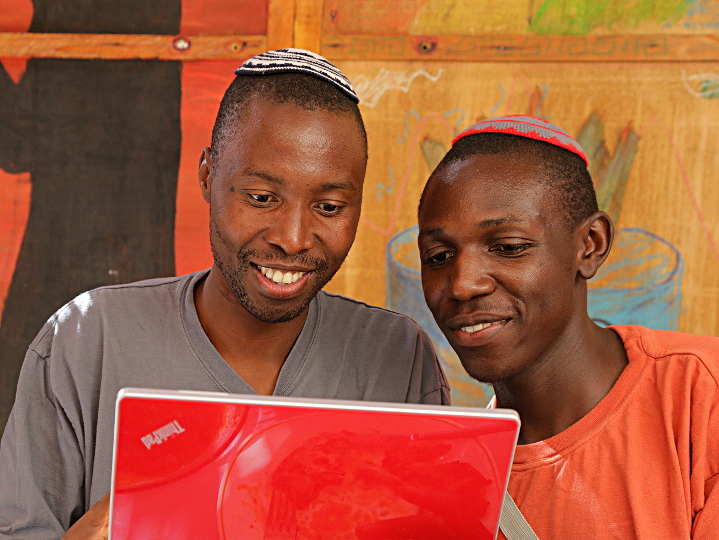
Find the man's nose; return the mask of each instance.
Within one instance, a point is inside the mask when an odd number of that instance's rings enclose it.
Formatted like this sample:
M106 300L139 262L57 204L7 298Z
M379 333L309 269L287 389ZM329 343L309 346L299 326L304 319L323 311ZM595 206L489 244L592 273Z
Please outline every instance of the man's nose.
M450 293L454 299L461 301L468 300L476 296L484 296L492 293L496 287L496 283L490 272L487 264L481 257L476 254L468 253L457 253L455 257L451 279Z
M313 220L308 210L300 207L282 209L267 229L265 235L267 242L278 247L288 254L296 254L314 247L315 243L315 232L312 226Z

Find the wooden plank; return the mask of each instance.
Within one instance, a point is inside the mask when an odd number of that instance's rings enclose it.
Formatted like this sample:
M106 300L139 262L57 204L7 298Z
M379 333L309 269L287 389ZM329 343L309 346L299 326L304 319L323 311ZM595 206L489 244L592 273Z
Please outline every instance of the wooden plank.
M269 0L268 5L267 41L266 45L268 50L273 50L281 48L294 47L295 0Z
M300 48L307 49L317 53L320 52L322 41L322 30L323 0L296 0L296 14L294 32L294 46Z
M180 60L216 60L229 59L242 60L266 50L266 36L247 35L213 36L128 35L112 34L54 34L32 33L0 33L0 57L64 58L71 59L143 59Z
M559 62L667 61L680 62L719 61L719 35L526 36L381 36L361 35L320 37L321 21L317 12L311 17L310 3L321 10L321 0L300 0L294 27L294 46L316 51L333 60L417 60ZM74 58L194 60L229 59L242 60L265 50L290 46L291 19L283 13L270 25L268 39L263 36L197 36L76 34L0 33L0 57ZM272 0L277 8L290 0Z
M542 36L507 35L466 36L456 35L426 36L410 36L336 35L323 37L321 53L330 60L434 60L512 62L623 62L627 61L656 62L694 62L719 60L719 35L663 35L636 35Z

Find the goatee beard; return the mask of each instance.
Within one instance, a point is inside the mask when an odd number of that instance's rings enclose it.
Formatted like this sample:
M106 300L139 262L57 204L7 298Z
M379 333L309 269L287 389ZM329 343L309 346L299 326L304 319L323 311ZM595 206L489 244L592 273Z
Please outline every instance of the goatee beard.
M251 315L261 321L269 323L280 323L290 321L301 315L308 307L311 301L324 286L331 280L335 272L329 272L329 265L328 260L300 255L289 257L273 252L261 253L253 249L245 248L237 252L232 265L225 265L213 242L212 249L215 264L221 272L238 303ZM243 278L251 271L250 259L268 261L280 261L287 266L296 265L313 268L315 284L302 300L301 304L290 308L274 308L261 306L251 300L243 283Z

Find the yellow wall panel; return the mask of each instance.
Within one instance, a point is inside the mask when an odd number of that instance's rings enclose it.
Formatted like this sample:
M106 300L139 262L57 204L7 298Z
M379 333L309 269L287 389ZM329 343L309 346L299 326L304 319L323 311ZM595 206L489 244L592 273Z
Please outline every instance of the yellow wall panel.
M417 261L411 231L391 245L392 238L415 225L418 200L431 168L449 146L454 135L484 117L530 113L558 124L580 140L586 149L599 149L590 155L595 184L605 209L614 215L618 232L613 254L590 286L590 315L601 323L629 323L719 336L719 216L715 210L719 205L719 97L714 91L719 77L714 64L552 64L373 62L347 62L339 63L358 89L369 136L370 158L364 196L363 215L356 242L345 265L330 286L333 291L406 312L426 326L452 370L457 360L414 302L421 304ZM472 404L486 399L483 393L455 391L455 401ZM453 385L470 384L457 378Z

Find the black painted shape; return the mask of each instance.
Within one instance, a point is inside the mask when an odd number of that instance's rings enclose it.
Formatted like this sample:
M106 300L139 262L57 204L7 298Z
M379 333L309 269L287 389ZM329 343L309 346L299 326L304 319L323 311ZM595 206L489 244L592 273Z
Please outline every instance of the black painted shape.
M174 218L180 151L180 66L179 62L50 60L30 60L26 74L18 87L4 75L0 82L0 167L11 172L30 171L32 180L32 199L28 223L0 325L0 429L4 427L14 396L19 369L29 343L54 311L79 293L98 286L174 274Z
M181 0L34 0L34 15L29 32L75 33L159 34L179 34L181 7Z
M28 223L0 323L0 434L3 430L14 398L19 371L28 345L50 315L78 293L98 286L174 274L174 216L181 141L180 122L181 70L180 62L31 59L21 83L16 86L0 66L0 168L10 172L31 172L32 198ZM179 34L181 0L34 0L34 13L30 32L83 33Z

